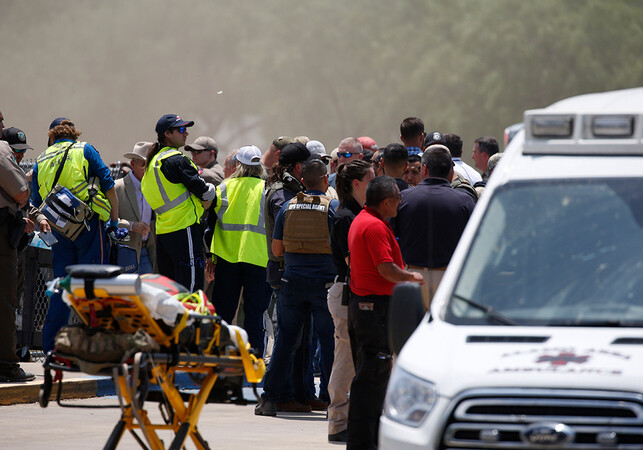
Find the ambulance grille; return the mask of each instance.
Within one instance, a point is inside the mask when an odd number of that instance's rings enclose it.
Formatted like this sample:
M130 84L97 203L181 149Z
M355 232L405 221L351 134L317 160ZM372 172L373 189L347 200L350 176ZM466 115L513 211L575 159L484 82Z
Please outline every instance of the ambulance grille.
M465 392L454 401L442 434L441 449L530 449L534 448L563 449L643 449L643 395L625 392L579 390L527 389L479 389Z

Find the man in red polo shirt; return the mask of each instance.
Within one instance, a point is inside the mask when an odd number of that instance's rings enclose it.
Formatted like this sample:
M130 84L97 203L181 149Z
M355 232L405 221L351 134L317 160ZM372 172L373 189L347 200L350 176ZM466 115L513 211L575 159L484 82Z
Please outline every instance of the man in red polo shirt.
M367 187L365 207L356 217L351 225L348 236L348 243L350 255L350 284L351 292L348 311L349 333L356 374L351 385L348 424L348 448L377 449L378 427L392 362L387 336L388 307L393 288L397 282L408 281L424 283L420 274L403 270L404 264L399 246L387 219L396 216L401 195L394 178L387 176L373 178Z

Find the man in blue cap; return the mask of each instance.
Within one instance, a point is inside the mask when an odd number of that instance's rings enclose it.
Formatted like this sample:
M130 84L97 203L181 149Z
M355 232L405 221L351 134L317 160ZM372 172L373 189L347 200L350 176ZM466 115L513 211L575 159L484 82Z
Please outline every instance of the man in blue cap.
M107 234L115 234L118 229L118 199L114 189L114 182L109 169L102 160L97 150L90 143L77 141L81 133L69 119L61 117L52 122L48 133L50 146L38 158L33 168L32 188L32 204L39 207L57 183L70 190L78 198L90 206L93 212L86 223L86 228L72 241L52 227L52 232L58 241L52 247L53 272L55 277L66 276L66 266L74 264L103 264L108 262L108 249ZM68 321L70 310L63 302L60 294L55 294L51 297L49 308L43 328L43 348L45 352L53 349L56 334ZM99 186L95 193L90 189L89 182L97 178ZM44 218L39 224L41 230L48 225Z

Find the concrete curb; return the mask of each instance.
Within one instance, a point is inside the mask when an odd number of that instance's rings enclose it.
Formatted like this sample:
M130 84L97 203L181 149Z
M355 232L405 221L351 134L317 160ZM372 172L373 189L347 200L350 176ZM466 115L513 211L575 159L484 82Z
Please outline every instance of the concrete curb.
M63 385L61 399L76 399L115 395L116 391L111 377L103 376L95 376L82 373L63 373ZM44 370L41 363L21 363L21 367L27 372L33 373L36 377L34 381L19 383L0 383L0 405L24 404L37 402L40 388L44 381ZM176 373L175 384L182 389L194 389L199 388L192 381L187 373ZM57 397L59 382L53 384L49 403L55 402Z
M0 386L0 405L6 405L28 403L33 403L38 401L38 397L42 381L33 381L26 383L14 383L9 386ZM63 379L63 385L61 398L66 399L75 399L96 397L101 390L100 386L105 381L113 385L109 379L102 380L96 379L81 378L79 379ZM58 393L59 385L57 382L52 388L50 402L55 402Z
M116 395L116 390L111 378L107 376L96 376L83 373L73 373L65 372L63 376L63 384L62 399L73 399L90 398ZM27 372L32 373L37 377L34 381L20 383L0 383L0 406L6 405L32 403L38 402L38 397L41 386L44 382L44 370L41 363L33 362L29 363L21 363L21 367ZM197 389L200 387L195 384L187 372L177 372L175 378L175 385L180 389ZM59 383L55 382L50 397L50 403L56 403ZM251 386L244 381L244 390ZM151 386L152 391L159 388L155 386ZM258 385L258 389L263 387L263 382Z

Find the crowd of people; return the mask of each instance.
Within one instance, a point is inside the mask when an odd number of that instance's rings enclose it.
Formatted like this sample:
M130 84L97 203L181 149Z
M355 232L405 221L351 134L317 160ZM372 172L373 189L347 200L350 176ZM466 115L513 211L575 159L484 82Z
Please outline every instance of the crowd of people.
M81 132L69 118L56 118L48 128L49 145L27 175L17 166L29 147L22 129L4 127L0 111L0 263L10 270L0 272L5 288L0 303L0 381L14 382L34 379L19 367L15 342L15 314L19 289L20 255L35 228L56 238L52 246L54 277L65 276L65 267L72 264L122 263L114 241L133 251L132 271L165 275L191 291L204 290L218 313L228 323L242 321L252 346L267 362L262 398L254 410L257 415L274 416L282 412L328 411L328 440L348 443L348 448L376 448L379 419L393 359L387 341L387 315L394 283L405 281L421 283L427 309L490 173L500 155L497 141L491 137L477 138L472 146L475 169L462 160L463 139L454 134L426 133L421 118L406 117L400 125L400 142L379 147L371 137L345 138L329 153L321 142L303 136L275 138L264 153L253 144L231 151L221 166L218 161L219 150L213 137L201 136L188 144L188 129L195 124L175 114L164 115L155 123L156 142L138 142L122 156L129 162L122 178L114 179L95 147L79 139ZM43 204L63 187L89 208L86 220L73 236L43 212ZM53 350L56 333L67 323L70 311L58 294L52 295L43 331L43 350ZM317 371L320 377L318 392L313 379Z

